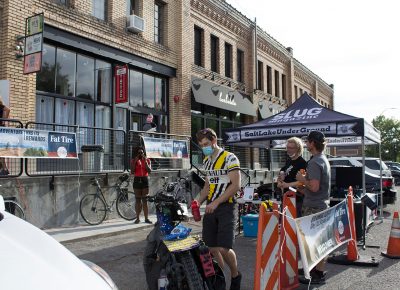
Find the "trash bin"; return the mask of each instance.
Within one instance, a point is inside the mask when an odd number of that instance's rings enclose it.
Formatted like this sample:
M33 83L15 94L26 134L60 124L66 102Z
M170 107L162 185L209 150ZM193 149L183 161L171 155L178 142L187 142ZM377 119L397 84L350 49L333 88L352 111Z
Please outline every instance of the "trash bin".
M244 237L257 237L258 227L258 223L259 215L257 214L248 214L244 216L242 216L243 226Z
M83 170L86 171L98 172L103 170L104 149L104 145L85 145L81 146L82 155L83 155L82 161L83 165Z

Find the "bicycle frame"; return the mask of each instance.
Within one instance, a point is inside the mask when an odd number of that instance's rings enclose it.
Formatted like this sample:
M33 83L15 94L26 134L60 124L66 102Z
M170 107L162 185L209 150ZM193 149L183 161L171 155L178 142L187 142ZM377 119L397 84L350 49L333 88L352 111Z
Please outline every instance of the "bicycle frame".
M111 200L111 204L109 204L103 192L103 188L101 187L97 178L95 178L96 182L96 187L97 187L96 191L96 195L98 196L105 202L107 209L108 212L112 212L112 209L122 191L121 185L119 185L119 184L107 187L109 189L113 188L116 193L116 194L115 198Z

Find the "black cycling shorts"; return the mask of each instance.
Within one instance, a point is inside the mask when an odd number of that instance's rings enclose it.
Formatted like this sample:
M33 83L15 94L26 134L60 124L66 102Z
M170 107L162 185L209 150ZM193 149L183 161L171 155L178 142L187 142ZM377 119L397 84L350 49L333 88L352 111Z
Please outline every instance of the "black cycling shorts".
M147 176L139 177L140 176L135 176L134 178L133 185L133 189L142 189L149 188L149 180Z
M203 240L207 246L212 247L221 247L223 248L232 249L234 241L234 231L236 220L236 215L235 204L231 203L221 203L213 213L209 214L205 214L203 218L203 228L202 232Z

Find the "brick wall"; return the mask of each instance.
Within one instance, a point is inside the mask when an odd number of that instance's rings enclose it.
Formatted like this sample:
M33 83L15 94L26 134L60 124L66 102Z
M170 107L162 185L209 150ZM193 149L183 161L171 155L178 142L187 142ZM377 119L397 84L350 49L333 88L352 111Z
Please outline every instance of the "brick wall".
M253 94L255 82L254 52L253 47L254 23L223 1L215 0L164 0L163 12L164 18L164 40L163 45L154 42L154 1L150 0L139 1L137 14L145 19L145 32L138 34L126 31L126 0L108 1L108 15L106 21L100 20L92 16L92 0L71 0L68 7L54 3L52 0L28 0L24 1L10 0L0 0L1 22L2 28L0 32L1 41L0 70L0 78L11 80L11 101L12 117L26 121L35 119L35 97L36 81L35 74L23 75L22 60L15 60L15 36L24 34L25 18L44 11L45 23L75 34L172 67L177 68L177 77L170 79L169 86L170 128L172 133L190 134L190 79L192 74L205 77L192 70L193 58L193 29L195 24L204 30L203 38L204 50L203 60L205 70L210 72L210 34L219 37L219 73L224 78L225 70L225 41L232 46L232 77L234 82L237 76L236 57L238 48L244 51L244 75L245 91L254 98L254 105L257 106L259 96ZM263 62L264 70L263 86L266 93L266 65L272 67L272 79L276 69L279 73L280 81L282 74L286 74L286 97L289 105L294 101L294 86L310 93L328 104L333 104L333 90L313 73L293 59L290 53L280 44L271 38L262 30L258 28L257 47L258 59ZM173 96L178 95L181 100L175 104ZM276 85L273 78L272 85Z

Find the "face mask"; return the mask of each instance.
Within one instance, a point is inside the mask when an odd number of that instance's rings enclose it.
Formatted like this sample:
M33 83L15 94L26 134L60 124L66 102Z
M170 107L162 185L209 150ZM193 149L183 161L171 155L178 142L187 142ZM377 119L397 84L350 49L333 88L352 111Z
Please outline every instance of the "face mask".
M203 147L202 150L204 155L208 156L212 154L213 153L213 149L212 146L205 146L207 147Z

